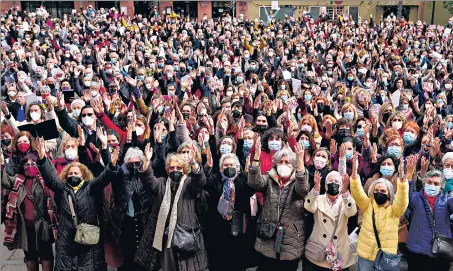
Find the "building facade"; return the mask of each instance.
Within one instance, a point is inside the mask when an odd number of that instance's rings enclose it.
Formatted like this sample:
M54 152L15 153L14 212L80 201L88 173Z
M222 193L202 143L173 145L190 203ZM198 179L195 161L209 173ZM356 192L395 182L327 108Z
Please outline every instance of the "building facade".
M317 18L321 7L325 7L329 15L334 18L340 14L349 14L357 21L359 17L364 18L369 18L371 14L378 21L392 13L397 14L398 6L398 1L136 1L132 0L120 1L87 1L83 0L67 1L18 1L9 0L1 2L1 11L4 12L13 7L17 6L23 10L33 11L41 5L45 6L49 13L56 17L62 17L64 13L69 13L74 9L78 10L81 7L86 7L92 5L97 8L106 8L115 7L119 9L127 15L132 17L136 12L145 15L150 13L154 5L158 6L160 11L168 14L174 11L179 14L200 19L205 15L209 17L218 17L226 12L234 16L244 15L244 17L253 19L258 18L266 20L264 9L270 10L273 3L278 4L279 10L277 18L287 15L292 16L300 16L304 10L309 10L313 17ZM402 14L405 18L413 21L418 20L426 21L427 23L444 24L452 15L443 6L442 1L402 1Z

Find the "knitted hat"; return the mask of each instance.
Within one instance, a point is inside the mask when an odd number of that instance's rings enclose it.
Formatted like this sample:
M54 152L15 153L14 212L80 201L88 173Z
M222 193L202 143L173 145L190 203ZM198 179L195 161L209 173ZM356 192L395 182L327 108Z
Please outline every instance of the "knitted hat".
M72 106L77 103L81 104L81 107L84 107L86 105L84 101L80 99L76 99L75 101L74 99L71 103L70 109L71 108L72 110Z
M442 159L442 163L446 163L444 162L448 159L453 159L453 152L448 152L446 153L445 153Z

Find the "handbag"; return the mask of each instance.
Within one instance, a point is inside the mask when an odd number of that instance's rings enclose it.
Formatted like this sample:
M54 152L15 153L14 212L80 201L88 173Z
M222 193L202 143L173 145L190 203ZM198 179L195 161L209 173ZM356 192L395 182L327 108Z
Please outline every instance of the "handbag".
M173 248L181 252L196 252L201 250L202 238L201 231L201 227L192 227L178 223L177 223L173 234L172 243L172 248Z
M374 262L373 267L375 271L400 271L400 259L401 261L400 255L396 254L389 253L382 250L380 241L375 221L375 214L374 209L373 207L372 214L372 220L374 232L376 240L379 250L376 256L376 258Z
M100 238L100 230L99 226L87 224L88 223L82 223L78 224L77 221L77 217L75 213L74 205L73 204L71 195L68 195L68 198L71 214L74 221L74 224L76 228L76 232L74 240L77 243L85 245L94 245L98 243Z
M313 242L314 241L308 241L305 247L305 256L318 262L322 262L326 260L326 250L327 246ZM332 242L333 239L337 230L340 218L342 206L341 204L339 210L338 214L338 218L336 219L334 229L331 236L329 243Z
M277 231L277 227L280 225L283 213L286 207L286 202L288 197L288 193L285 198L283 207L280 213L280 205L277 206L278 212L279 212L278 223L271 222L266 219L258 219L257 224L256 236L261 239L266 240L270 240L274 239ZM263 214L263 212L261 212L261 217Z
M53 236L51 238L50 231L52 230L52 226L50 224L47 220L45 220L40 208L35 201L32 195L28 189L26 185L23 186L26 192L26 195L30 200L33 204L35 210L38 214L42 223L41 234L41 240L44 242L48 242L52 240Z
M432 212L433 224L431 225L430 226L433 233L432 246L432 253L438 257L448 261L451 262L453 261L453 240L450 238L435 231L436 220L435 217L435 210L434 208ZM428 213L428 212L426 212L428 220L429 222ZM424 205L426 205L425 201L423 201Z

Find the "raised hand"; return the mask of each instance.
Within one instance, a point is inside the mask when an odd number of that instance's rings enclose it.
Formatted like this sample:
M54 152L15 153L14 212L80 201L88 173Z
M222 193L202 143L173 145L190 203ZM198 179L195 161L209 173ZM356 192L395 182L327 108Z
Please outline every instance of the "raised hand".
M429 165L429 161L426 157L422 156L421 160L420 177L423 178L427 172L428 170Z
M1 105L2 112L3 112L5 116L9 116L10 114L9 110L7 106L6 102L2 102L2 107Z
M440 153L441 142L440 138L435 138L433 142L431 147L430 148L430 153L431 157L435 157L438 153Z
M416 155L413 154L408 157L407 156L406 162L407 160L406 167L407 179L410 180L412 179L412 176L416 168L417 160L417 155Z
M46 151L45 142L43 137L40 137L39 139L38 137L36 149L38 153L38 156L40 160L44 158L46 155Z
M297 167L297 171L302 172L305 170L304 163L304 155L305 149L303 144L299 143L297 143L296 146L296 153Z
M117 160L118 162L119 154L120 149L117 146L117 149L116 147L111 155L111 164L114 166L116 166Z
M145 162L150 162L153 154L153 149L150 145L150 143L147 143L147 144L145 148L144 155L145 153Z
M342 194L346 194L348 191L349 187L350 179L347 173L345 173L343 177L342 184Z
M240 121L239 119L238 128L238 139L243 139L243 135L245 124L245 122L244 117L241 117Z
M400 162L398 170L398 176L402 182L406 181L405 168L403 155L402 157L401 155L399 163Z
M356 151L353 156L352 165L352 173L351 178L355 180L358 179L358 172L357 174L358 168L358 154Z
M335 154L337 150L337 144L335 140L333 139L331 139L330 144L330 150L331 154Z
M154 138L155 142L161 143L162 141L162 127L158 126L156 128L155 126L154 134Z
M314 176L314 188L318 193L320 190L321 178L322 178L320 173L318 172L320 171L315 171Z
M340 149L339 154L340 159L345 159L346 157L346 145L347 144L343 143L340 145Z
M77 126L78 136L79 144L80 146L84 146L85 144L85 137L84 132L81 126L79 125Z
M255 155L254 160L260 161L258 160L260 160L261 150L261 139L259 135L257 134L255 134L254 141L255 151Z
M57 99L58 110L60 111L64 109L65 107L65 103L64 98L62 92L58 91L56 95Z
M99 161L100 161L101 156L100 155L100 150L92 143L88 144L90 145L90 147L92 150L96 155L96 160Z
M372 163L377 163L377 149L378 151L376 143L373 143L372 151L371 155L371 159Z
M97 132L96 130L97 136L101 142L102 148L103 149L107 149L108 145L107 144L107 135L106 131L105 131L101 128L97 128Z
M327 138L331 138L330 137L332 133L332 122L331 124L330 120L327 120L324 125L326 129L326 134L325 134Z
M96 114L98 114L104 111L103 108L102 104L97 100L92 98L90 103L92 107Z

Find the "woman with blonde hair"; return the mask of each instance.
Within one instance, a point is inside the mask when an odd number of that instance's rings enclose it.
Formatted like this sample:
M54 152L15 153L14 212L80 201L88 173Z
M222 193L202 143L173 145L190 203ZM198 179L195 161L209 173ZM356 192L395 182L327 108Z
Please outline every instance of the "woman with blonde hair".
M395 110L395 109L392 103L391 102L387 102L381 105L380 110L378 116L378 120L381 127L380 129L384 129L382 128L385 127L388 120Z
M302 118L299 123L300 130L303 131L307 132L311 134L315 140L315 141L318 146L321 142L322 138L319 133L318 126L317 122L318 123L313 115L307 114L302 117Z
M104 256L104 238L103 228L100 223L103 219L98 217L102 214L103 199L102 194L104 189L116 175L115 173L119 150L118 149L113 153L111 163L107 166L102 174L95 179L93 175L86 166L78 162L73 162L67 165L58 176L55 168L51 165L50 160L45 157L46 153L44 144L44 140L40 138L37 145L38 159L37 164L45 183L55 194L55 199L59 212L59 225L58 236L56 245L55 270L65 270L69 269L82 270L105 270L106 266ZM98 239L86 244L83 240L75 241L77 228L82 222L100 230Z
M406 123L406 117L404 113L402 112L395 111L389 118L387 121L386 125L386 129L393 129L399 133L401 136L402 134L402 128Z
M365 90L361 88L357 88L353 90L354 92L351 103L355 105L356 113L356 117L355 119L363 117L367 117L369 116L369 112L368 112L371 100L369 93Z
M336 117L339 119L342 117L347 118L349 121L354 122L358 117L357 111L355 105L351 103L347 103L343 105L340 111L340 115Z

